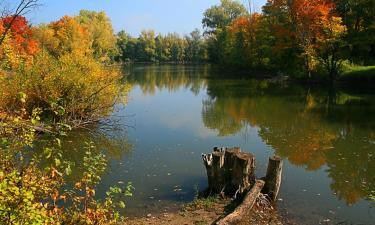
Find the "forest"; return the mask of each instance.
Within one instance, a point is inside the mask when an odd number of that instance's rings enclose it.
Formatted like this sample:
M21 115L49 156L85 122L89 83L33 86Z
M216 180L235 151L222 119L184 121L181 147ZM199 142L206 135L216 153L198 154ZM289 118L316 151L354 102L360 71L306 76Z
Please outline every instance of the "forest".
M27 18L27 13L42 6L38 0L19 0L14 10L3 8L0 22L0 224L114 224L125 219L117 210L125 207L125 197L132 196L134 189L131 182L110 187L102 199L96 198L96 187L109 162L92 142L85 143L82 173L70 188L65 179L76 169L74 164L64 158L61 152L61 139L74 129L86 129L88 125L97 124L104 117L113 114L115 104L126 103L131 86L125 81L120 64L126 67L130 63L210 64L231 71L242 71L249 77L262 74L266 78L288 75L291 79L334 84L338 80L350 85L368 85L375 80L375 2L371 0L269 0L258 13L238 1L230 0L221 0L220 4L210 7L204 12L202 21L203 31L196 29L186 36L177 33L159 34L152 30L143 30L138 37L133 37L125 31L115 32L110 19L105 12L82 10L76 16L64 16L57 21L36 25L31 24ZM237 107L247 108L248 102L236 102L235 97L222 100L211 85L212 102L204 102L206 111L215 111L222 101L233 101ZM44 146L42 154L34 154L33 145L47 135L50 142ZM261 134L269 137L270 145L274 145L271 132L285 132L275 124L274 129L263 129ZM232 132L220 129L217 124L211 124L210 117L204 117L205 125L219 130L221 135ZM256 121L262 129L264 121L251 118L262 112L255 111L244 117L249 121ZM191 87L198 94L200 85ZM235 124L234 130L242 129L241 124Z

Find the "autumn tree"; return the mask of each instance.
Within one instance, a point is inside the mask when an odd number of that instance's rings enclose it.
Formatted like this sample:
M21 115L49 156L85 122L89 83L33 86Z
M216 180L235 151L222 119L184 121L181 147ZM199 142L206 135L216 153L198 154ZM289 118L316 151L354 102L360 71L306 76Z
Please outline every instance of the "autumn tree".
M312 71L315 69L317 63L316 58L316 48L324 44L325 40L329 35L331 39L337 39L344 30L340 26L340 18L336 17L333 13L335 5L330 2L322 0L315 1L299 0L295 0L291 5L291 15L293 24L290 31L294 34L301 49L305 64L305 68L310 79ZM334 66L330 66L329 71L331 77L337 68L330 68ZM316 41L320 39L320 42Z
M319 61L323 66L325 70L328 74L331 82L334 82L337 78L341 69L342 62L344 57L342 51L343 47L345 44L343 38L346 32L346 27L342 23L341 17L335 16L327 15L322 26L322 34L316 38L316 45L317 57Z
M263 15L256 13L246 16L241 17L232 22L228 28L228 33L226 49L225 51L228 53L228 59L226 63L239 68L258 68L262 67L267 64L267 57L264 51L264 47L263 43L266 43L266 39L262 36L264 32L263 29Z
M2 33L7 32L0 46L0 53L2 68L9 69L15 69L23 63L30 63L33 57L39 50L37 42L32 37L33 32L28 23L25 17L19 16L15 17L9 16L0 20L0 32Z
M269 0L262 10L270 28L272 35L275 39L273 46L276 55L283 57L298 65L299 61L303 62L304 68L296 68L297 71L301 70L304 71L308 78L312 78L312 74L317 72L322 63L330 79L335 79L340 67L339 46L340 40L342 40L345 28L341 22L341 18L335 12L335 4L330 1L320 0L316 1L298 0L291 1L281 0Z
M67 53L73 53L78 55L82 55L93 54L93 50L91 47L91 41L89 31L78 22L74 17L65 16L57 21L47 25L43 25L35 29L35 36L39 42L41 46L54 56L59 57Z
M114 56L116 49L116 38L113 31L112 24L105 12L98 12L86 10L81 10L79 14L76 18L83 27L87 30L91 40L90 39L95 58L102 62L108 62Z
M38 0L19 0L18 3L15 3L15 10L13 11L4 7L1 12L1 16L0 20L8 17L8 22L4 28L1 33L0 40L0 45L2 45L8 33L13 25L13 23L19 18L17 17L22 17L24 16L32 10L40 5ZM5 3L4 1L1 3Z

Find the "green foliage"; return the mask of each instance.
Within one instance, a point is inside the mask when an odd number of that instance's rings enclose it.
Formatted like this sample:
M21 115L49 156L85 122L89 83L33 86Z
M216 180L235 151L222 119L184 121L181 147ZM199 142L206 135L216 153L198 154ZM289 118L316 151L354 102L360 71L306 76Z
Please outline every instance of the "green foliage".
M205 11L204 13L204 17L202 21L203 26L207 29L205 33L215 33L215 31L224 29L232 22L236 19L247 14L247 11L245 7L240 2L232 0L221 0L221 4L216 6L213 6Z
M18 130L13 121L7 121L7 123L2 123L1 136L6 138L8 141L6 145L2 145L0 153L0 223L7 224L113 224L123 220L119 215L116 208L125 208L124 197L128 197L132 195L133 188L130 182L124 187L111 187L106 194L106 198L102 201L95 200L95 189L107 167L107 162L104 155L96 153L97 151L93 143L87 143L85 157L83 158L84 164L84 171L82 177L75 185L73 189L63 190L65 176L69 176L74 165L70 162L63 159L60 151L61 145L61 141L56 136L50 147L45 147L42 155L34 155L28 160L24 157L25 149L17 147L27 144L31 145L28 138L18 138L32 136L35 131L31 128L25 129L16 135L7 135L10 130L14 131ZM45 159L52 159L51 164L41 169L39 162ZM22 119L23 127L30 127L25 124L31 124L31 120L27 119Z
M182 37L175 33L170 33L166 35L156 35L154 31L150 30L146 31L143 31L138 38L134 38L122 31L117 34L117 46L119 50L119 55L118 60L124 62L128 61L149 62L172 62L176 63L191 62L203 62L207 61L207 54L205 41L197 29L188 36Z
M374 47L375 39L375 5L374 1L370 0L363 0L359 1L353 0L333 0L336 4L336 11L338 12L347 28L347 33L345 39L347 43L347 58L353 63L366 66L375 64L375 45Z
M155 50L156 46L155 39L155 32L152 30L145 30L141 32L141 33L138 40L138 48L139 60L144 62L155 61L155 55L156 57Z
M48 209L48 204L44 205L42 202L38 202L36 199L47 196L52 191L54 186L56 183L51 183L52 180L39 180L40 175L35 168L29 168L28 170L24 170L22 174L17 170L13 170L9 172L0 171L0 223L5 224L50 224L54 222L55 217Z
M343 64L343 70L342 75L339 80L341 80L353 83L354 82L362 83L366 81L367 81L367 84L371 84L371 83L375 82L375 66L363 66L353 65L347 62Z
M207 210L212 209L214 205L220 201L220 197L218 196L210 196L206 198L202 198L196 197L193 202L192 202L188 204L183 208L186 210L197 210L202 209Z
M206 61L207 57L206 43L205 42L202 38L202 37L199 30L197 29L196 29L190 33L190 35L185 37L186 42L185 55L186 61L193 62L202 62Z
M74 189L67 192L65 196L70 196L72 203L71 208L68 208L64 221L69 224L112 224L124 220L124 218L120 216L116 209L125 207L124 197L130 197L134 188L130 182L124 187L113 186L106 193L105 201L99 201L94 198L96 193L95 190L96 185L100 183L101 178L107 167L107 162L104 155L94 153L96 148L92 143L87 143L86 151L84 159L84 172L81 180L77 181L74 186Z
M369 200L375 203L375 191L371 191L371 194L369 196Z

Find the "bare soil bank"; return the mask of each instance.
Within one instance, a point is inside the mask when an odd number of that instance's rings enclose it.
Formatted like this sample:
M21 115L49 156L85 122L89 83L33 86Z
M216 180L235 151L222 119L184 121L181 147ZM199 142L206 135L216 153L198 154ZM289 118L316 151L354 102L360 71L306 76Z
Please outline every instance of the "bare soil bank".
M128 219L127 221L127 225L208 225L215 224L216 221L232 211L234 207L229 200L214 200L197 200L183 207L179 212L165 213L154 215L148 214L143 217ZM247 217L239 225L273 225L290 224L287 222L282 220L282 219L273 208L266 203L259 197L254 207Z

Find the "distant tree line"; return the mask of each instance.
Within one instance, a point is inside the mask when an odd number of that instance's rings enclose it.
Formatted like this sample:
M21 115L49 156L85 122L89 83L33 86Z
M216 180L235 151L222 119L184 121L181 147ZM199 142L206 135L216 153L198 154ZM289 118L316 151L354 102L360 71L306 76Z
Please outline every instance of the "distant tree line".
M124 61L147 62L172 62L179 63L190 62L195 63L202 62L206 62L208 58L205 41L198 28L189 34L183 37L176 33L170 33L166 35L158 34L158 35L152 30L145 30L136 38L131 36L124 31L119 32L117 35L117 46L119 53L116 60Z

